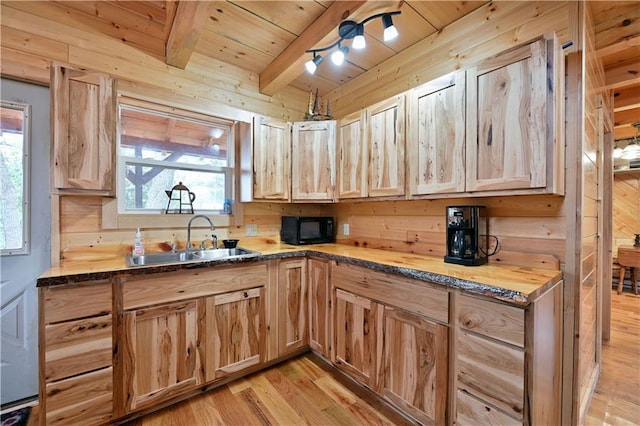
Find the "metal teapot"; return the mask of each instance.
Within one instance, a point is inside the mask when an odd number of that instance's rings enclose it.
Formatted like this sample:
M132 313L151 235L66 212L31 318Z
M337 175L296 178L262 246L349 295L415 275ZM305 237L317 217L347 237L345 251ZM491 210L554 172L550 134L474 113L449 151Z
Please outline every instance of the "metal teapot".
M168 214L194 214L193 206L193 202L197 196L179 181L179 184L174 186L171 190L164 190L169 199L165 213Z

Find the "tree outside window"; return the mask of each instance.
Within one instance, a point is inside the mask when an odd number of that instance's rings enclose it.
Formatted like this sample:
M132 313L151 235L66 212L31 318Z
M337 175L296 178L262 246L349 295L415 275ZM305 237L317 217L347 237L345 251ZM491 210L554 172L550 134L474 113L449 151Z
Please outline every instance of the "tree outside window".
M30 106L2 101L0 107L0 251L2 255L13 254L28 254L28 180L29 130Z

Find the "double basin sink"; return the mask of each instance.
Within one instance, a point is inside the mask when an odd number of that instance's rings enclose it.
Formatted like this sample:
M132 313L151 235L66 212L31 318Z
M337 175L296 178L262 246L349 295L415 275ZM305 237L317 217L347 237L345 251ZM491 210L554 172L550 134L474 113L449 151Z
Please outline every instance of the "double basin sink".
M127 255L126 261L128 267L169 264L191 262L245 258L254 257L260 255L260 253L242 248L218 248L220 249L197 250L170 252L152 253L139 256Z

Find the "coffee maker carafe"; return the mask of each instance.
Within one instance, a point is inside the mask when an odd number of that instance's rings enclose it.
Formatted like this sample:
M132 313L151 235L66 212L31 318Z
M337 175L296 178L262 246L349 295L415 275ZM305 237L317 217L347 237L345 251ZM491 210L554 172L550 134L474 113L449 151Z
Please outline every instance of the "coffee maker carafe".
M449 206L446 208L447 218L447 253L444 258L444 262L472 266L476 266L481 265L487 262L487 255L488 249L487 245L488 225L484 206Z

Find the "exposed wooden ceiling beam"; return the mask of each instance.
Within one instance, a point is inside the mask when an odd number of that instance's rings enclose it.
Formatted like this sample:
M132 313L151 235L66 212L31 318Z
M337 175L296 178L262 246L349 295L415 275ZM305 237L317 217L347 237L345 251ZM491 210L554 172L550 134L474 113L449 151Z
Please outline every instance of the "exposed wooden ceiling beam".
M624 111L631 109L640 109L640 85L636 85L616 90L614 92L614 112Z
M304 63L309 60L309 55L304 52L319 42L331 32L344 20L366 3L366 1L336 1L317 19L292 43L276 58L270 63L260 75L259 80L260 92L271 96L285 87L299 76L304 70Z
M640 46L640 35L636 35L622 40L616 43L598 49L596 53L599 58L609 55L621 52L625 50Z
M166 46L166 63L173 66L181 69L185 68L194 50L199 37L204 28L211 13L215 6L216 2L206 1L183 1L179 1Z
M606 70L605 75L605 83L607 89L613 89L635 85L640 84L640 61L633 63L624 65Z

